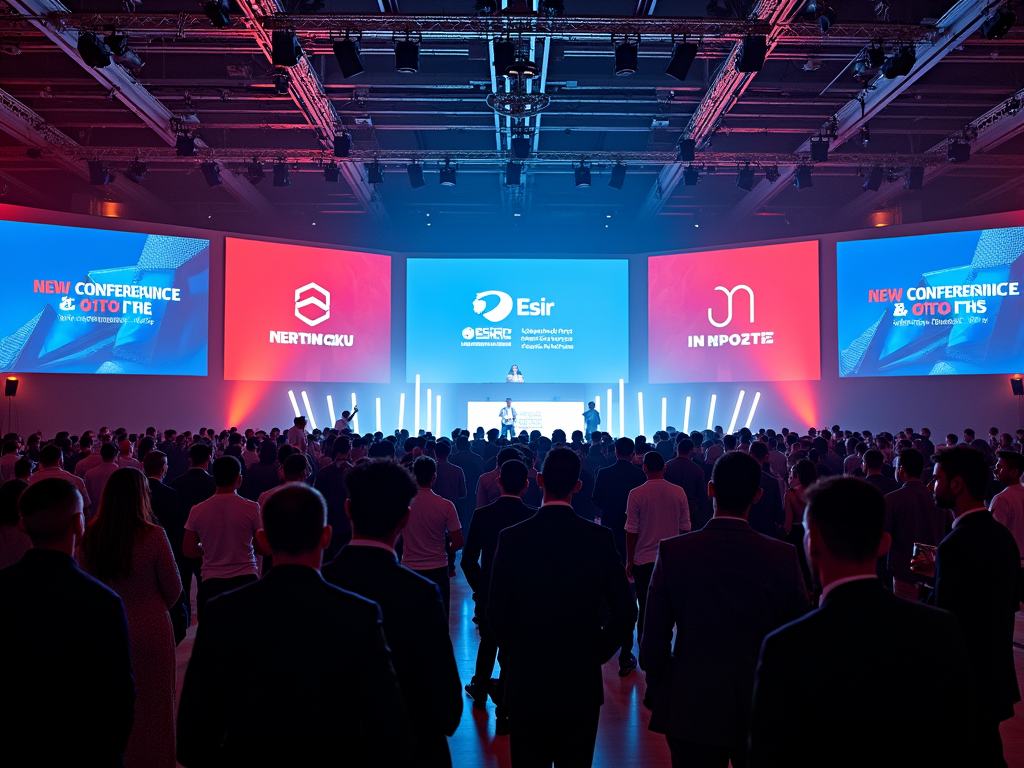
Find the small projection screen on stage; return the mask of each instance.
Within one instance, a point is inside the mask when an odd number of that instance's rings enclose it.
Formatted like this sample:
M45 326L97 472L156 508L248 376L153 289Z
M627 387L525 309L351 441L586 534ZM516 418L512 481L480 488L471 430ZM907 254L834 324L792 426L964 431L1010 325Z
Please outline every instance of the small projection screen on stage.
M0 370L16 372L178 375L203 376L207 374L210 240L9 221L0 222Z
M407 378L412 382L418 373L423 381L434 383L573 383L610 382L628 378L628 261L621 259L476 259L410 258L407 263Z
M649 381L653 383L818 380L820 376L819 282L817 240L653 257L648 258L649 338Z
M390 381L391 283L391 260L390 256L279 243L226 238L224 377L229 380L386 383Z
M1017 373L1024 367L1024 299L1021 295L1021 278L1024 267L1024 227L1013 227L960 232L843 242L837 243L838 342L840 375L846 377Z

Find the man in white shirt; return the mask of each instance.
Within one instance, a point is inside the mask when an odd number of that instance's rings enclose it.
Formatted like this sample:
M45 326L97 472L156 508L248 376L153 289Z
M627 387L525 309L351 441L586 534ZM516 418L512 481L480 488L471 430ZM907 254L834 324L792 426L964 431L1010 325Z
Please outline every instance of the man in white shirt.
M307 421L304 416L299 416L294 418L294 426L287 431L287 444L296 447L303 453L306 452L308 444L308 434L305 429Z
M509 439L514 439L516 434L515 429L517 418L517 413L513 407L511 398L506 398L506 406L500 410L499 415L501 423L501 437L505 437L507 431Z
M335 429L340 432L351 428L350 425L358 411L358 406L354 406L353 410L350 412L346 410L342 412L341 417L336 422L334 426Z
M40 451L40 468L32 474L29 481L30 485L47 478L55 477L69 481L73 483L83 498L83 509L89 506L91 500L84 482L81 478L68 472L63 469L63 455L60 448L52 444L47 446Z
M119 443L119 452L116 459L117 466L123 468L128 467L137 469L142 472L142 462L132 457L132 444L127 438Z
M445 537L446 532L450 535L453 550L457 551L463 547L464 539L455 505L434 493L431 488L436 474L436 461L428 456L419 456L413 464L412 469L418 485L418 491L410 506L410 519L402 533L403 545L402 564L438 584L447 616L450 606L450 587Z
M1013 535L1020 550L1024 553L1024 488L1021 484L1021 477L1024 472L1024 455L1013 451L999 451L995 472L996 479L1005 486L1004 490L994 496L989 507L995 520L1004 525Z
M192 558L202 557L201 582L197 596L197 611L200 617L205 603L218 595L257 580L257 555L263 556L268 554L255 539L255 532L261 528L259 505L238 495L237 490L241 483L241 465L236 457L225 456L213 461L213 475L217 488L214 496L193 506L185 524L183 555Z
M0 484L7 482L7 481L15 478L14 467L20 457L18 453L18 443L12 440L3 444L2 451L2 456L0 456Z
M638 642L642 640L643 627L648 589L661 541L689 531L691 527L687 497L684 489L664 479L665 458L657 451L649 451L644 455L642 468L647 477L646 482L630 491L627 500L627 516L625 524L627 557L626 574L634 581L639 608L637 628Z
M103 490L110 476L119 468L115 460L118 453L117 448L111 443L104 443L100 449L101 463L85 473L84 481L92 502L85 509L86 521L91 520L98 511Z

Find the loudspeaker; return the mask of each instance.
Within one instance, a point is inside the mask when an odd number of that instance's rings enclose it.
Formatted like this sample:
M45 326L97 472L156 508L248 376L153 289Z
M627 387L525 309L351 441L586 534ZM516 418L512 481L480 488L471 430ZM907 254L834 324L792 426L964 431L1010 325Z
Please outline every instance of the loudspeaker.
M747 35L743 41L736 62L737 72L746 73L759 72L764 64L767 52L767 40L765 35Z
M7 378L5 384L5 397L14 397L17 391L19 382L17 378L12 376ZM1021 383L1019 379L1017 383Z
M862 188L866 191L878 192L884 179L884 172L882 168L875 166L870 169L864 182Z
M695 141L691 139L680 139L678 142L678 160L681 162L693 162L695 159Z
M1020 378L1011 378L1010 381L1013 395L1024 396L1024 381ZM8 381L8 385L10 385L11 381ZM15 380L15 390L17 383Z
M272 62L273 66L295 67L303 54L294 30L273 30L272 35Z
M908 190L919 190L923 189L924 183L924 175L925 171L924 167L909 167L907 175L904 184L904 188Z

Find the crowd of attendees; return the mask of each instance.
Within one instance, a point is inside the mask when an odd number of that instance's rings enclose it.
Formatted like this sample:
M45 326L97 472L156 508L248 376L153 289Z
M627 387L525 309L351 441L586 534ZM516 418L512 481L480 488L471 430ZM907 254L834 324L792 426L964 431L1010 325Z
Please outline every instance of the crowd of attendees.
M675 766L859 766L875 764L1006 766L998 727L1020 699L1013 658L1014 617L1022 595L1021 553L1024 549L1024 431L950 434L936 445L928 428L876 433L839 429L677 432L674 428L631 439L597 431L499 436L499 430L354 435L349 428L308 431L301 416L286 430L111 431L3 436L0 444L0 646L9 711L0 720L5 765L167 766L264 765L451 766L448 744L468 698L474 707L496 706L496 735L509 735L513 768L591 765L603 698L602 665L616 657L620 677L644 670L651 730L665 735ZM450 585L458 561L473 592L480 640L473 677L461 681L449 635ZM175 649L195 622L199 625L177 706Z

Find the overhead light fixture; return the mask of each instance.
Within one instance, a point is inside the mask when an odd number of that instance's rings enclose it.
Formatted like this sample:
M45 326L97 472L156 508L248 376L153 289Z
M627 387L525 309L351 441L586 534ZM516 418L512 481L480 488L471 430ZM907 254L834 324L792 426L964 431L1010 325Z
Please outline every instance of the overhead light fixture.
M78 35L77 50L85 64L94 68L102 68L111 65L111 52L107 44L92 31L80 31Z
M338 183L340 176L339 166L334 162L324 166L324 181L330 183Z
M288 94L291 78L290 74L287 68L283 67L275 67L270 70L276 94L284 95Z
M971 147L968 141L961 139L951 139L947 146L947 161L955 163L960 163L967 162L970 157Z
M532 0L508 0L506 7L501 11L502 15L511 16L519 16L530 17L537 16L537 12L533 10L533 4Z
M860 129L860 142L863 148L868 148L870 141L870 129L869 124L865 123Z
M626 76L634 74L637 70L638 66L638 52L639 36L627 36L627 38L617 45L614 52L615 57L614 72L615 76Z
M228 0L208 0L202 4L204 12L214 27L218 29L222 29L230 25L232 21L230 14L230 8Z
M209 187L214 187L222 184L220 170L217 164L213 162L206 162L201 164L200 168L206 182Z
M816 163L822 163L828 161L829 143L828 137L819 136L810 140L810 156L812 161Z
M565 5L564 0L540 0L540 9L542 13L548 16L556 16L564 14L565 10Z
M736 68L739 73L756 73L762 69L767 53L767 39L765 35L747 35L742 42L736 60Z
M420 48L419 42L408 39L397 41L395 44L395 70L401 73L414 74L418 72L418 68Z
M513 137L510 142L512 157L516 159L523 160L529 158L531 150L531 141L529 137L521 136L517 137Z
M413 189L422 188L425 184L423 173L423 166L416 162L412 162L407 167L407 172L410 184Z
M779 180L781 176L777 166L770 166L765 169L765 178L768 183L772 184Z
M245 177L253 186L258 185L266 176L262 163L259 160L255 159L251 163L246 166Z
M523 165L510 160L505 167L505 186L517 186L521 183L522 171Z
M148 170L147 163L137 160L133 160L128 165L124 174L125 178L137 184L141 184Z
M1004 37L1007 33L1016 23L1016 15L1008 4L1001 8L990 18L982 24L981 31L986 40L1000 39Z
M364 72L364 67L361 59L358 42L347 36L343 39L333 42L333 51L344 79L348 79Z
M909 74L916 63L916 54L913 44L908 43L900 46L894 54L885 60L881 68L881 75L888 79L895 79L896 77L905 76Z
M609 187L619 190L623 188L624 182L626 177L627 167L624 163L619 162L612 166L609 183Z
M506 70L505 74L509 76L525 80L531 80L539 76L541 70L536 63L523 57L524 58L517 58Z
M869 66L874 69L879 69L884 63L886 59L884 48L882 46L882 41L879 40L867 49L867 57Z
M683 174L683 178L684 186L698 186L700 176L698 170L694 166L690 165L685 168Z
M578 188L582 187L586 188L591 186L591 169L585 162L581 160L579 165L574 167L575 186Z
M126 35L113 32L105 36L104 41L113 57L123 57L129 52L129 41Z
M485 16L492 15L496 9L496 4L495 0L477 0L474 7L474 12L480 16Z
M692 139L680 139L678 142L678 151L677 158L679 162L693 162L695 159L695 154L696 142Z
M904 181L904 188L907 190L919 190L923 189L925 171L924 167L910 167Z
M195 136L188 134L177 134L175 142L176 156L181 157L190 157L196 155Z
M507 39L498 40L493 43L493 63L496 76L501 77L506 75L509 68L514 65L516 58L516 46L514 42L506 38Z
M294 29L285 29L283 30L273 30L271 39L272 47L272 66L292 67L296 66L302 57L303 53Z
M349 156L352 142L351 135L345 132L342 132L335 135L333 141L333 148L335 157L344 158Z
M810 166L798 166L794 173L793 182L793 186L799 189L805 189L813 186L812 177L812 170Z
M880 188L885 176L883 168L875 166L869 169L862 187L864 191L878 192Z
M828 33L832 25L836 23L838 16L835 10L831 7L826 7L820 10L817 20L821 31L824 35Z
M457 166L452 167L450 158L446 158L444 164L440 169L440 175L439 182L441 186L452 187L456 186L457 180Z
M109 170L104 162L100 160L94 160L87 163L89 172L89 181L90 185L99 186L109 185L114 180L114 176Z
M286 163L280 162L273 165L273 186L278 187L287 187L291 186L290 177L290 166Z
M718 3L717 0L709 0L706 6L706 13L708 17L721 19L728 18L733 15L732 11Z
M698 53L698 45L691 43L684 42L675 44L672 56L665 72L669 76L680 81L684 81L686 79L688 72Z
M748 192L751 191L756 182L755 181L755 170L749 166L747 166L738 170L735 186L740 189Z
M377 160L374 163L367 167L367 182L374 185L384 183L383 168Z

